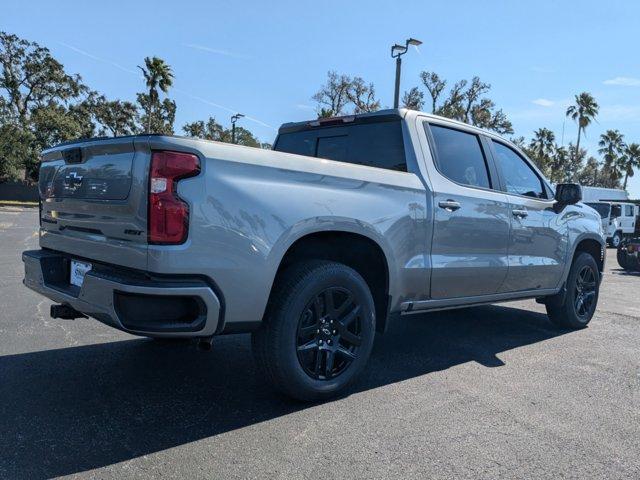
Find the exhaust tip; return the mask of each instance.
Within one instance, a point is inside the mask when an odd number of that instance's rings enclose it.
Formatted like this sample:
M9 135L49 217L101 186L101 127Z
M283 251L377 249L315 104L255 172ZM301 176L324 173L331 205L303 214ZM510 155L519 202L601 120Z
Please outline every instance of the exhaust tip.
M200 350L207 351L211 351L213 342L213 336L208 336L210 337L203 337L198 340L198 347Z

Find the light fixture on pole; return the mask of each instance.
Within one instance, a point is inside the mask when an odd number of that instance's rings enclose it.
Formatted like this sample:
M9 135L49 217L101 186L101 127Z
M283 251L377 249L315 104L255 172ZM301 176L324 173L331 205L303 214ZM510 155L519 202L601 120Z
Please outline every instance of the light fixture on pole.
M395 79L394 102L394 108L399 108L400 76L401 78L401 56L405 54L408 50L409 45L418 46L423 43L419 40L410 38L406 40L405 45L394 44L391 48L391 56L396 59L396 74Z
M236 133L235 135L236 128L236 124L237 120L245 116L246 115L244 115L240 113L237 113L231 117L232 131L232 143L235 144L236 142Z

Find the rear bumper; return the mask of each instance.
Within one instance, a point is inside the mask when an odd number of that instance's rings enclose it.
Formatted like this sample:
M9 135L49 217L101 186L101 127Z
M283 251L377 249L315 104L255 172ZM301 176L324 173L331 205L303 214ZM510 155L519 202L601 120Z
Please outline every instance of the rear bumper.
M75 309L106 324L133 334L156 337L203 337L218 333L221 326L221 300L212 287L205 279L179 276L167 277L152 276L97 263L86 275L81 288L69 284L69 256L63 253L47 250L24 251L22 257L25 267L24 285L56 302L69 305ZM178 308L165 308L160 305L174 306Z

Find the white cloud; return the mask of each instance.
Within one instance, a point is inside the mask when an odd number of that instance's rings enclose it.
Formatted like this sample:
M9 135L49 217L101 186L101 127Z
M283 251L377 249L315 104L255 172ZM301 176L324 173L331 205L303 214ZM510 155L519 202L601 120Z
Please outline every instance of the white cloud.
M640 106L618 105L610 105L601 107L599 118L603 121L608 122L636 122L640 121Z
M543 98L539 98L531 101L533 102L531 103L544 107L551 107L553 106L557 103L553 101L548 99Z
M633 87L640 87L640 79L636 78L619 76L614 78L606 80L603 83L607 85L628 86Z
M239 54L222 49L218 49L205 46L197 44L193 44L189 43L190 44L183 44L183 46L193 49L199 50L220 55L230 57L244 59L251 58L245 55Z

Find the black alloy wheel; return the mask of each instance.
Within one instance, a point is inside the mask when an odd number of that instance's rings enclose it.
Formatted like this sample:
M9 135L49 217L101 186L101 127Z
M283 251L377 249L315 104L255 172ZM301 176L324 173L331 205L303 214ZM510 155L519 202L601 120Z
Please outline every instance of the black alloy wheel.
M575 311L579 318L584 318L591 314L596 296L596 274L590 265L585 265L580 270L576 278L574 305Z
M305 372L312 378L319 380L329 380L342 374L353 362L357 357L362 341L362 336L361 306L357 303L353 294L347 289L340 287L329 287L318 293L307 305L299 319L296 342L298 359Z
M334 397L347 388L362 372L372 351L376 326L375 303L369 286L362 276L352 268L340 263L323 260L308 260L291 265L278 277L262 325L252 334L252 347L259 369L277 390L293 398L304 401L321 401Z
M600 276L599 266L595 257L588 252L583 251L576 254L571 266L566 282L566 287L557 294L545 298L546 309L550 320L558 326L563 328L578 329L584 328L589 324L595 313L599 294Z

